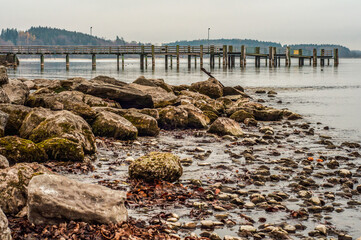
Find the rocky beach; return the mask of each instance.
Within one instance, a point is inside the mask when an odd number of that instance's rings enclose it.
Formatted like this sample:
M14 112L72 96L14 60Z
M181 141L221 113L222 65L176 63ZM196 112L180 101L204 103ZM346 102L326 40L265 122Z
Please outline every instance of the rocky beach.
M359 216L361 205L361 165L360 144L337 134L330 127L318 122L311 122L296 112L271 106L282 106L282 100L274 90L262 88L245 89L241 86L224 86L221 79L211 79L186 85L168 85L166 79L148 79L141 76L129 84L104 75L89 79L77 77L64 80L9 78L5 66L0 68L0 239L185 239L189 240L284 239L358 239L361 235Z

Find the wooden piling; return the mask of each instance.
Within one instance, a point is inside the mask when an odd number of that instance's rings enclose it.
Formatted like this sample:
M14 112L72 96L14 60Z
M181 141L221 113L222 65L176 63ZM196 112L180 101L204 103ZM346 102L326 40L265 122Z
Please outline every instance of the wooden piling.
M96 70L96 54L92 54L92 70Z
M242 45L241 48L241 58L240 63L241 67L244 67L246 64L246 49L244 45Z
M223 52L223 67L226 67L227 65L227 45L223 45L223 50L222 48Z
M321 61L320 65L323 67L324 66L324 62L325 50L323 49L321 49L321 58L320 63Z
M313 67L317 67L317 49L314 48L313 51Z
M200 67L203 68L203 45L200 45Z
M214 45L210 46L210 67L213 68L214 68L215 64L215 59L214 50L214 46L212 46Z
M188 67L190 70L191 66L191 49L189 45L188 46Z
M122 54L122 70L124 70L125 62L125 56L126 55Z
M148 64L148 56L146 53L144 57L145 57L145 67L147 70Z
M155 50L154 45L151 46L152 56L152 69L156 68L155 67Z
M173 55L170 55L170 68L173 68Z
M334 50L334 66L338 66L339 64L339 59L338 48L337 48L335 49Z
M180 62L178 61L180 61L179 56L180 58L179 53L179 45L176 46L176 51L177 65L177 69L179 69Z
M165 69L168 69L168 46L165 46Z
M140 62L140 67L143 71L144 67L144 59L145 55L144 57L145 48L143 44L141 47ZM118 71L119 69L119 56L118 58Z
M41 54L40 57L40 62L41 70L44 70L44 54Z
M303 66L303 60L302 53L302 49L297 50L299 51L299 65L300 67Z
M272 67L274 67L274 58L273 47L269 47L269 65L270 69Z
M70 65L70 61L69 54L66 54L66 58L65 56L66 60L66 70L69 71Z
M196 69L197 67L197 55L194 55L194 65Z

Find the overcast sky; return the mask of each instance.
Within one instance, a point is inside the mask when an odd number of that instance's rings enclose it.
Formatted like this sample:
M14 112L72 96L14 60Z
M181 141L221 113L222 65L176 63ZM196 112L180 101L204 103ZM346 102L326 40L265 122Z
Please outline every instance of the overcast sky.
M118 35L128 41L133 40L144 42L161 43L179 40L207 39L207 29L211 27L210 38L245 38L279 42L283 44L308 43L332 43L344 45L352 49L361 49L361 0L127 0L8 0L0 0L0 28L14 28L25 30L32 26L47 26L88 33L91 25L93 29L93 34L102 37L113 39Z

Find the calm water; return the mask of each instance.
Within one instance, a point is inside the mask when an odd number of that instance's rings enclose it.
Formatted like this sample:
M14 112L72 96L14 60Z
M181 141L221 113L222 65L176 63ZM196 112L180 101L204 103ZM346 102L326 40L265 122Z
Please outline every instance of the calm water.
M320 122L333 128L337 133L346 137L350 140L361 141L361 59L342 59L339 67L328 66L315 68L308 66L300 67L293 61L294 66L289 68L283 67L272 69L265 67L262 61L262 68L256 69L251 59L250 59L246 68L242 70L237 66L233 69L225 70L216 67L211 73L225 85L240 85L244 87L265 87L273 88L279 93L277 97L284 102L276 106L282 108L286 107L305 116L312 121ZM45 59L45 70L41 73L38 59L20 59L21 63L18 69L8 71L12 78L21 77L31 79L39 78L58 79L65 79L71 77L83 77L89 79L98 75L107 75L126 82L133 82L138 76L143 75L148 78L163 78L167 83L177 85L190 83L207 79L206 75L200 71L199 67L188 70L186 62L181 62L180 70L172 69L165 70L163 59L156 59L156 67L154 71L149 67L143 71L139 71L139 59L125 59L125 70L117 71L115 59L97 59L97 71L91 71L91 59L71 59L70 71L65 71L65 59ZM267 96L262 97L267 100Z

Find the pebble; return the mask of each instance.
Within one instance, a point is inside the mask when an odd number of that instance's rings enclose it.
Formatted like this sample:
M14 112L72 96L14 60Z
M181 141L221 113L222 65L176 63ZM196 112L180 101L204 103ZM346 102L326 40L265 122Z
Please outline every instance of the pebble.
M317 226L316 225L315 230L316 230L325 235L327 235L327 227L324 225L321 224Z
M229 214L227 213L224 213L220 214L215 214L215 218L218 220L223 220L228 218Z
M183 224L182 227L188 229L195 229L197 226L197 224L193 222L187 222Z
M241 225L239 231L242 232L256 232L256 228L250 225Z
M253 209L255 206L255 204L251 202L246 202L244 205L245 208L249 209Z
M201 227L204 228L212 228L214 226L214 222L210 220L205 220L201 221Z
M352 175L351 171L350 171L346 169L342 169L338 171L340 172L338 173L340 177L347 177L347 178L352 176Z

